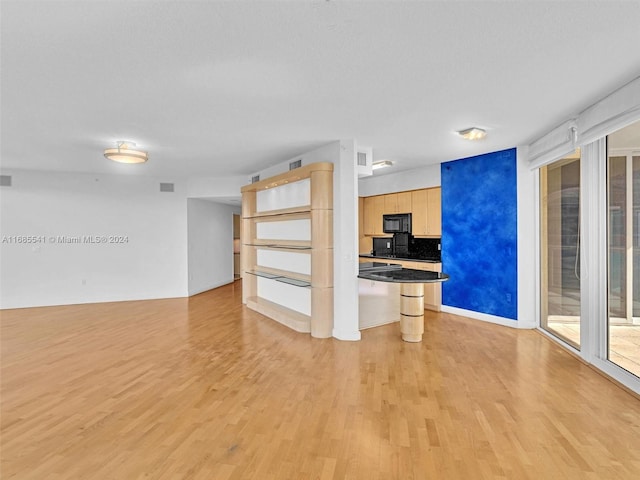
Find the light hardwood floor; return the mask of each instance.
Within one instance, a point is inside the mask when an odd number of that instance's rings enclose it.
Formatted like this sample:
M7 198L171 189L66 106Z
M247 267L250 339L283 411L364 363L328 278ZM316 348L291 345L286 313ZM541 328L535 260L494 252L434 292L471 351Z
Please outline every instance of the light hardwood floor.
M538 332L520 331L440 313L426 312L424 342L413 344L401 342L398 323L363 331L361 342L343 342L296 333L240 305L240 283L236 283L190 298L1 311L1 334L1 441L2 479L426 479L640 479L640 401L577 360Z

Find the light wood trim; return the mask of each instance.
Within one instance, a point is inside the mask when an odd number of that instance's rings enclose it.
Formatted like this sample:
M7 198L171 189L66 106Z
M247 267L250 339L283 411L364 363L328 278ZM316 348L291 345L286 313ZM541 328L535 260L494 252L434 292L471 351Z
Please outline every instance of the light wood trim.
M324 249L333 247L333 210L312 210L311 215L311 237L312 235L311 243L314 249Z
M311 255L312 251L310 244L307 248L289 248L282 246L283 247L278 246L264 245L250 245L257 250L267 250L285 252L305 254ZM306 247L308 245L303 245Z
M254 214L249 217L245 218L258 218L265 219L261 221L268 221L267 219L270 217L275 217L288 216L300 213L308 215L311 209L310 205L304 205L300 206L292 207L281 209L271 210L252 213ZM278 218L274 218L273 221L281 220Z
M421 283L401 283L400 294L401 298L400 307L400 318L401 336L404 341L409 342L421 342L424 330L424 285Z
M275 303L259 297L254 296L248 298L246 303L248 307L300 333L311 333L311 317L296 311Z
M328 171L333 172L334 166L332 163L326 162L317 162L267 178L251 184L246 185L241 188L241 193L250 192L272 188L286 184L309 178L314 171Z
M248 245L250 246L262 248L267 248L271 245L276 245L284 247L286 250L286 247L306 247L311 248L311 242L306 240L295 240L273 239L275 240L267 239L258 239L254 238ZM300 249L301 253L305 250ZM273 247L271 248L275 249L278 247Z
M407 315L411 316L415 316L424 315L424 308L423 301L417 300L413 297L400 296L400 309L401 313ZM424 296L418 298L423 300Z
M313 253L311 257L312 287L319 287L324 288L333 286L333 249L312 249Z
M310 325L308 330L314 337L325 338L332 335L333 326L333 163L316 163L243 187L243 202L244 226L242 238L243 250L247 253L243 261L243 273L255 270L310 282L311 286L313 332ZM256 190L271 188L304 179L310 177L310 205L260 212L256 212ZM269 268L256 265L256 253L257 249L264 249L311 254L311 275L304 275L282 269ZM261 239L257 238L256 223L298 220L309 219L311 224L311 240ZM255 275L246 275L249 279L243 284L244 290L243 299L251 309L260 305L258 302L246 300L250 298L257 298L257 283ZM270 317L272 313L282 318L278 311L262 305L258 311ZM298 331L302 331L299 326L291 326ZM293 247L303 247L304 249L297 249ZM280 323L288 324L289 320Z
M282 221L300 220L309 219L311 218L311 211L296 211L294 212L290 212L274 214L257 215L253 217L250 217L250 220L254 220L254 223L283 222Z
M242 278L242 286L243 284L242 293L242 300L243 304L248 304L248 299L256 294L257 290L257 277L248 273L252 268L248 267L243 269Z
M333 310L334 306L333 291L333 287L321 288L323 287L313 287L311 293L311 305L312 310L311 323L311 335L316 338L328 338L332 336L333 330Z
M285 277L303 281L311 282L311 275L294 272L288 270L284 270L265 266L256 265L252 272L261 272L273 274Z
M311 173L311 210L333 210L333 172L326 170L316 170Z
M255 213L256 209L256 201L257 199L255 191L248 191L242 194L242 218L248 218L252 217Z

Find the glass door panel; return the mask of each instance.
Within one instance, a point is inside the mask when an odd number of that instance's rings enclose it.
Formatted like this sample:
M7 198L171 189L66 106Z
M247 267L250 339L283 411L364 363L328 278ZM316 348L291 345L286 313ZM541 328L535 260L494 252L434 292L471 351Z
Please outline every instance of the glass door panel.
M640 152L640 121L618 131L607 137L608 161L608 272L609 276L607 338L607 359L634 374L640 377Z
M541 327L578 349L580 345L580 154L578 150L571 155L555 163L542 168L540 172L541 224Z

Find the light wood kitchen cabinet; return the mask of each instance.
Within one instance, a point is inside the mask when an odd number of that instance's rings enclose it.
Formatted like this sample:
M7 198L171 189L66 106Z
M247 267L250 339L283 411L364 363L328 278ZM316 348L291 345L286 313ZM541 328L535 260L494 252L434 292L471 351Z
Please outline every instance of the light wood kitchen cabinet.
M377 196L365 197L363 205L364 215L364 235L383 235L382 215L384 214L384 195L379 195Z
M408 192L399 192L397 195L397 209L398 209L397 213L412 213L412 203L411 192L407 191Z
M383 214L390 214L397 213L397 194L389 194L383 195L384 201L384 207Z
M401 192L383 195L384 199L384 214L407 213L411 212L412 205L411 192L407 191L408 192Z
M414 236L427 235L428 216L427 189L417 190L411 191L412 211L412 233Z
M415 190L411 192L412 210L412 234L415 236L441 236L441 187L427 189Z
M365 235L364 218L365 220L364 207L364 197L359 197L358 202L359 238L359 253L370 253L372 249L372 237Z
M436 188L427 189L427 231L426 235L435 236L441 236L441 188Z
M441 236L441 187L431 188L366 197L363 200L363 236L374 236L385 235L383 231L382 218L383 214L412 213L412 235L417 236L426 236L437 237Z

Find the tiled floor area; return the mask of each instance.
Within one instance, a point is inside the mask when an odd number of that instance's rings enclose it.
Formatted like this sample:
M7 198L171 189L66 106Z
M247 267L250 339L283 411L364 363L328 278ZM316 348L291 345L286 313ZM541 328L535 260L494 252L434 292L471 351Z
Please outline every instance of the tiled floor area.
M613 362L640 377L640 325L612 325L610 328L610 348L609 359ZM564 337L578 344L580 335L580 326L575 317L550 317L548 324L548 328L559 335Z

